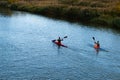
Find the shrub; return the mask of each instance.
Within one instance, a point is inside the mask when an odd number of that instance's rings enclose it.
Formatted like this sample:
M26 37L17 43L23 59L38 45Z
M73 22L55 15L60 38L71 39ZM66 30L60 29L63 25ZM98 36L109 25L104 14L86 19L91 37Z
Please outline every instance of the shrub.
M90 2L79 2L78 5L83 6L89 6L90 4Z
M118 18L114 18L113 21L113 28L120 28L120 17L116 17Z
M8 3L12 4L13 3L17 2L19 0L8 0Z
M74 4L78 3L79 0L60 0L62 3L72 5L76 5Z

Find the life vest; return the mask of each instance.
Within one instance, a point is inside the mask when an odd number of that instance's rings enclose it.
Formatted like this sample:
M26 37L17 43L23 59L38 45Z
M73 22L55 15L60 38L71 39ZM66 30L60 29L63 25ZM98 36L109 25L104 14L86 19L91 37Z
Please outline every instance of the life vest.
M97 44L95 44L94 47L96 49L100 48L101 47Z

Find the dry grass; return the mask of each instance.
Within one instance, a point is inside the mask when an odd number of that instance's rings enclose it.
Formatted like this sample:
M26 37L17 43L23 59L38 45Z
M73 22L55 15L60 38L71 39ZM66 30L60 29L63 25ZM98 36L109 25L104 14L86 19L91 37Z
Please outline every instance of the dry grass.
M25 5L28 4L34 6L41 6L39 7L48 6L61 6L72 7L76 7L82 9L80 8L84 9L87 8L93 10L94 9L95 11L95 9L101 12L107 12L108 11L109 12L113 10L114 9L115 9L119 10L120 8L120 3L119 5L120 1L118 0L113 0L115 1L111 0L77 0L76 2L73 0L74 2L74 4L70 3L72 4L69 3L69 4L62 2L62 0L18 0L18 3L25 4Z
M120 0L113 0L115 1L111 0L17 0L17 1L15 0L15 2L9 3L6 5L10 5L12 9L21 10L35 13L40 14L41 14L54 17L59 17L63 19L63 18L66 19L66 18L70 20L83 21L90 23L103 25L108 26L117 26L115 27L120 28ZM0 3L6 1L4 0L0 0Z
M113 0L115 1L111 0L76 0L78 1L73 0L73 2L73 3L70 4L69 2L69 4L62 2L66 0L17 0L19 4L28 4L34 6L41 6L39 7L44 6L66 6L70 7L70 6L74 7L83 8L96 9L103 10L101 9L105 10L109 10L109 11L114 9L114 8L118 7L118 5L117 7L118 3L120 3L120 1L118 0ZM68 2L71 1L72 1L72 0L68 0Z

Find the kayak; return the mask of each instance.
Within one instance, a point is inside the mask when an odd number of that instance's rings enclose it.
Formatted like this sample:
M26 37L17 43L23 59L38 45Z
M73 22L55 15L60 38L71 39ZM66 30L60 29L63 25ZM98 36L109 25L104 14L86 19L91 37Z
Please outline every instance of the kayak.
M64 45L55 40L52 40L52 42L59 46L66 47L66 48L68 47Z
M100 50L100 51L109 52L109 51L103 48L99 47L97 47L97 46L92 44L88 44L89 47Z

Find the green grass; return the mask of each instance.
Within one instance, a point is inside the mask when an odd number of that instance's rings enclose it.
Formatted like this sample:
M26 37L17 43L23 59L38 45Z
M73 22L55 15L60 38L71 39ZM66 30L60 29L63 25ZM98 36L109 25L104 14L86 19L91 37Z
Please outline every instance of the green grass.
M107 27L120 29L120 4L119 0L113 0L115 1L109 0L1 0L0 2L0 6L2 6L7 7L12 9L17 10L25 11L34 13L56 18L65 19L70 21L74 21L79 22L90 24Z

